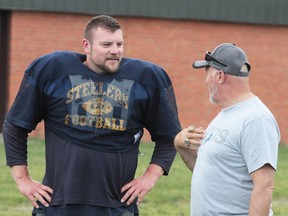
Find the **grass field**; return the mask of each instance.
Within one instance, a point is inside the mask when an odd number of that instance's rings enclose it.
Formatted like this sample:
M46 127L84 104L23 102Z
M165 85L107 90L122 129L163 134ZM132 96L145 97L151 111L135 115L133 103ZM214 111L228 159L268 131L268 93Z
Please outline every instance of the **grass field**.
M140 216L189 216L190 185L191 173L186 167L178 155L177 155L168 177L163 176L158 182L154 189L146 196L143 202L140 206ZM19 192L11 176L10 171L5 165L5 159L4 148L2 144L0 144L0 169L1 173L0 180L0 216L29 216L32 208L30 204ZM288 216L288 186L287 182L288 178L288 146L281 145L279 151L279 155L278 170L276 176L275 189L273 197L273 208L275 216ZM44 171L44 144L42 140L32 139L29 142L29 165L30 173L34 179L41 181ZM141 175L149 163L153 147L153 143L142 143L140 150L144 155L139 156L139 165L137 171L137 175Z

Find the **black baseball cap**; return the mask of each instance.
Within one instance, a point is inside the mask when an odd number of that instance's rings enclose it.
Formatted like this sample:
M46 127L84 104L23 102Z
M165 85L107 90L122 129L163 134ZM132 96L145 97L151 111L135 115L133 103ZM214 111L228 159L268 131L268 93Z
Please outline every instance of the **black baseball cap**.
M240 48L235 45L236 44L228 43L223 43L218 46L211 52L207 51L205 56L205 60L203 60L195 61L192 66L196 69L207 67L212 67L221 70L225 73L232 75L244 77L250 76L249 75L251 67L248 61L246 53Z

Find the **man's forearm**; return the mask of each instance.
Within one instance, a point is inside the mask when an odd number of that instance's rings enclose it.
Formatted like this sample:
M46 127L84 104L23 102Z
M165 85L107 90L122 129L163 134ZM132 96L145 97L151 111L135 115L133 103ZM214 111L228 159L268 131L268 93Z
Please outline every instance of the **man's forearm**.
M180 156L188 168L192 171L194 170L194 166L195 166L197 155L197 151L189 149L177 149L177 151Z
M163 175L164 171L161 166L151 163L148 167L144 174L144 175L146 174L151 176L152 177L156 180L155 182Z
M249 212L249 216L268 216L269 214L270 207L272 200L272 191L274 190L269 189L262 191L258 190L255 188L252 193L251 196Z
M29 173L26 165L16 165L11 167L11 172L14 180L18 186L18 188L21 184L21 182L26 181L28 179L30 179Z
M254 187L251 194L249 212L249 216L268 216L269 214L269 210L271 205L273 192L274 188L274 182L275 170L268 164L267 164L262 167L251 174L252 179L254 184Z
M17 165L27 165L27 142L28 134L30 131L24 128L19 127L13 124L12 124L5 120L3 126L3 137L5 149L7 165L11 167Z
M188 168L193 172L196 161L197 155L197 151L200 145L201 145L201 141L204 137L204 130L202 127L196 128L193 126L189 126L189 127L184 129L176 135L176 136L174 140L174 145L178 153ZM187 144L186 142L188 139L189 143Z

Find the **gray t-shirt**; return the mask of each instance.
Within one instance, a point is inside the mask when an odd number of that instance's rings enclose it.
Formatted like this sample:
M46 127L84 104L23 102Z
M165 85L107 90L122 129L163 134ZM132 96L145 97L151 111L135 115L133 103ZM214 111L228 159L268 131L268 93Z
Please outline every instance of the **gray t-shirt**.
M276 121L269 109L264 105L258 97L253 97L222 110L211 122L206 130L206 135L198 151L198 156L192 177L191 198L191 216L230 215L248 215L250 197L253 187L253 183L250 174L264 165L268 163L276 170L277 165L278 147L280 140L280 132Z

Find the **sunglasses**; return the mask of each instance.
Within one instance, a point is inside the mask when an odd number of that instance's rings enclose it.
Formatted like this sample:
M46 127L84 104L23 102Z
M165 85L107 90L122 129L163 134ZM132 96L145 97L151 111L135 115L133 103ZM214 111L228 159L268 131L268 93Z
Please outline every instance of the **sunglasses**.
M209 62L210 61L217 63L223 66L227 67L227 65L223 63L220 62L211 56L211 52L207 51L205 56L205 60Z

